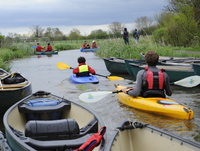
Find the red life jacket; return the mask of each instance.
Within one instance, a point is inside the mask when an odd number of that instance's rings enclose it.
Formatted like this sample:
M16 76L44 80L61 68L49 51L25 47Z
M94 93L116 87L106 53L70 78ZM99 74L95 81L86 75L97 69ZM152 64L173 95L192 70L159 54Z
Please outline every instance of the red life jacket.
M101 128L97 133L93 135L82 145L77 149L72 151L91 151L97 146L98 146L103 137L103 135L104 135L106 131L106 127L104 126L102 127Z
M143 84L142 92L141 96L146 97L165 97L164 90L165 74L164 76L163 69L162 69L158 72L154 72L150 71L148 67L145 67L146 73L146 81L144 85Z

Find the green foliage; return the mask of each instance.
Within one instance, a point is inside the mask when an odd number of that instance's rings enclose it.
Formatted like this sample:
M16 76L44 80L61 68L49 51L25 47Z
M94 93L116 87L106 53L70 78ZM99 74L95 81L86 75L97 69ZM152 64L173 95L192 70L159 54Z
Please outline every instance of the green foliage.
M150 50L152 50L156 52L160 55L165 56L175 56L190 57L188 56L195 57L199 57L198 55L194 54L189 54L185 52L180 52L174 51L175 47L167 46L163 46L152 43L151 37L145 36L146 37L140 36L140 40L138 45L136 45L133 38L130 38L130 45L125 45L123 39L114 39L102 40L100 44L99 45L100 49L96 53L97 56L102 57L114 57L132 59L141 59L141 57L140 53L144 53ZM179 48L181 47L175 49L182 50L183 50L183 48Z
M153 35L154 41L157 43L162 43L164 39L165 35L166 37L167 28L163 27L163 28L158 29L154 31L152 35Z
M64 44L57 44L53 46L55 47L55 49L60 51L61 50L67 50L74 49L72 45Z

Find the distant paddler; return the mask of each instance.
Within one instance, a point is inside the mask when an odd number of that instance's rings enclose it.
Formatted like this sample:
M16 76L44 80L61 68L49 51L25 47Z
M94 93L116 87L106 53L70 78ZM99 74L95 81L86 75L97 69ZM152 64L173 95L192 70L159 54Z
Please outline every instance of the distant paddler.
M37 44L36 51L38 52L42 52L41 49L45 49L45 47L41 47L38 42Z

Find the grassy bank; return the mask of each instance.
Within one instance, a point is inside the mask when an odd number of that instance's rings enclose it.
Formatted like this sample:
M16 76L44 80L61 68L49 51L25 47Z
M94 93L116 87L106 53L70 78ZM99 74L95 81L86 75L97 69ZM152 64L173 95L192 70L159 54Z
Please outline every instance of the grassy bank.
M165 56L171 56L190 57L200 57L200 54L190 54L185 52L177 51L175 50L192 50L196 51L199 49L199 53L200 52L200 48L189 48L178 47L166 46L155 44L151 38L152 37L147 36L143 37L141 35L140 40L138 45L136 45L134 40L132 37L129 39L130 43L130 45L125 45L123 39L109 39L102 41L99 43L100 49L101 50L96 53L99 57L111 57L109 56L121 58L137 59L141 59L141 57L140 53L144 53L150 50L152 50L156 52L160 55Z
M33 53L35 49L32 49L33 44L19 44L17 45L9 46L5 48L1 48L0 51L0 68L1 68L9 72L10 72L11 66L9 63L9 61L17 58L21 58L28 57L34 54L35 53ZM61 43L57 43L52 45L53 50L58 50L60 51L65 50L78 49L82 46L79 42L79 44L75 43L69 44ZM46 47L47 49L47 45L44 45L43 43L42 47Z

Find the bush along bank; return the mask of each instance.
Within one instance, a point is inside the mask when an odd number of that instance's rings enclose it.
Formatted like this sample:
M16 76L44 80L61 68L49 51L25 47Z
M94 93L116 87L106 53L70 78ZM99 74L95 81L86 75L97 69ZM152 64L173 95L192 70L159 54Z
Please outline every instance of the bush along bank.
M144 37L140 36L140 40L138 45L136 45L134 40L132 37L129 39L130 43L130 45L125 45L123 39L109 39L102 41L99 45L100 49L96 53L97 56L102 57L114 57L130 59L141 59L141 57L140 53L144 53L150 50L152 50L156 52L161 56L166 56L193 57L200 57L200 55L198 54L190 54L183 51L175 51L178 50L183 50L183 48L181 47L164 46L154 43L151 36L146 36Z

